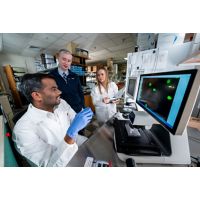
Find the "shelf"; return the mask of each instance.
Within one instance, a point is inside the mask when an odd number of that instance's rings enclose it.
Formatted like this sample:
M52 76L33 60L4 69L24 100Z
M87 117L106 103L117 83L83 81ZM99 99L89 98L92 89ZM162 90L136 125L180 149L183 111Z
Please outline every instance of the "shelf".
M74 63L86 66L86 60L85 62L86 58L78 56L73 56L72 61L72 63Z
M20 77L24 75L26 73L24 72L15 72L13 73L15 77Z
M16 67L12 67L13 73L26 73L26 70L24 68Z
M83 56L72 54L73 57L77 57L86 59L86 60L91 58Z
M74 62L70 65L74 66L72 65L77 65L85 67L87 67L87 65Z
M42 73L45 72L43 73L48 72L49 72L57 68L58 67L53 67L55 68L44 69L46 70L37 71Z
M6 75L10 90L11 91L15 106L17 107L15 108L21 108L23 104L22 103L20 95L18 90L17 85L19 82L19 78L15 76L13 72L17 69L21 69L20 71L22 71L22 69L23 69L24 72L26 70L23 68L15 68L14 69L13 71L13 67L12 69L11 65L8 65L4 67L4 70Z
M41 63L45 66L44 67L47 69L53 65L56 65L56 60L54 56L47 54L42 54L40 55L41 59Z

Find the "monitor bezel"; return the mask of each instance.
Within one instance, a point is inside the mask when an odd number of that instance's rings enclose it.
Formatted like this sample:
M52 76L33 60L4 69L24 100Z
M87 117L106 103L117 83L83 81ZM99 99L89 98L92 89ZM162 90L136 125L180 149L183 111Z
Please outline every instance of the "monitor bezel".
M144 74L140 75L139 83L136 100L136 103L139 105L148 113L157 121L171 133L174 135L178 134L182 134L181 133L177 133L177 131L179 128L181 122L179 121L181 120L183 115L186 111L187 102L189 98L191 91L192 88L195 81L195 78L197 74L198 69L193 69L189 70L185 70L171 71L163 72L148 74ZM165 124L151 112L147 109L146 108L143 104L138 101L139 95L139 90L142 82L141 82L143 77L148 76L152 76L177 75L182 74L191 74L191 76L184 95L183 100L180 107L179 111L174 124L172 128L168 126ZM189 121L189 116L188 119ZM187 125L186 123L185 126Z
M131 98L135 101L136 101L137 94L137 90L139 77L135 76L130 76L129 78L128 76L126 91L126 95ZM134 93L134 95L131 95L129 92L128 94L129 82L131 80L135 80Z

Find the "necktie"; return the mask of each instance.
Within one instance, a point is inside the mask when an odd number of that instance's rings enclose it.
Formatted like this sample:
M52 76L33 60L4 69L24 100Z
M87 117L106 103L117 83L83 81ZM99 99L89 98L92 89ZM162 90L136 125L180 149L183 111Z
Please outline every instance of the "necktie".
M63 71L63 78L67 84L67 76Z

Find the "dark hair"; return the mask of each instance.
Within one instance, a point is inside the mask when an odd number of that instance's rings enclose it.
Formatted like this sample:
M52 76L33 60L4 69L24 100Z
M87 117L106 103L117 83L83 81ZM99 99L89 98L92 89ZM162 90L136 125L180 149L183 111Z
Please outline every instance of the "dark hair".
M43 79L48 78L55 80L53 76L49 74L39 73L35 73L31 74L29 73L27 74L26 74L22 77L20 86L20 90L25 97L26 97L28 101L32 103L33 101L33 99L31 95L32 93L33 92L41 90L43 88L42 81Z

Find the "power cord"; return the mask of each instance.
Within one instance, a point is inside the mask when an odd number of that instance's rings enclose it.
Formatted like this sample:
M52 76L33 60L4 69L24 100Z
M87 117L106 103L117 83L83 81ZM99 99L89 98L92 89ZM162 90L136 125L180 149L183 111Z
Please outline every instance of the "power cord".
M194 157L195 156L191 156L192 159L194 159L197 166L198 167L200 167L200 156Z

